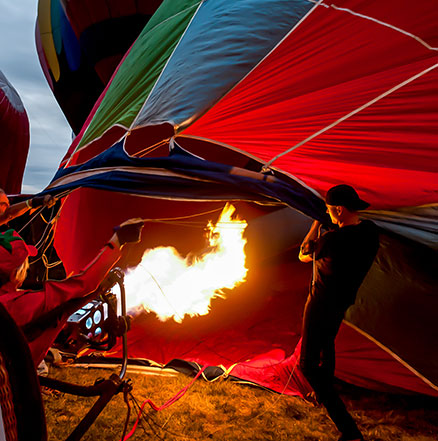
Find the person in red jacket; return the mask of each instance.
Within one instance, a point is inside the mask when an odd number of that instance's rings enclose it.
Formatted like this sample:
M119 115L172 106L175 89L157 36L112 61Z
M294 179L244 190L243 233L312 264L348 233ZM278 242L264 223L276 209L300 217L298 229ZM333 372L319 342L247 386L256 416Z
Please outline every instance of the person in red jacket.
M77 274L60 281L45 281L42 290L21 290L20 287L25 279L27 270L29 266L28 257L36 255L37 251L35 247L27 245L12 229L0 234L0 301L20 328L25 329L69 301L83 298L84 302L77 305L78 309L89 301L88 295L96 290L105 277L121 256L121 249L125 243L139 242L142 228L145 223L140 219L132 219L115 228L115 232L109 241L93 260ZM40 363L65 323L68 317L62 314L56 318L39 333L31 338L27 337L33 360L36 366Z

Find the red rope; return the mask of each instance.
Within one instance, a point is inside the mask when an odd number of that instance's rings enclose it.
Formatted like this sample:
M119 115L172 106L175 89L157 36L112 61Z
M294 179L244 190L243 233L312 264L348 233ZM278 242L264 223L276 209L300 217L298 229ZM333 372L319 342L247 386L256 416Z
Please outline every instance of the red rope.
M167 408L180 399L187 391L199 377L206 368L208 366L203 366L198 372L191 382L183 388L161 406L157 406L151 399L147 399L143 402L141 406L136 420L130 432L122 439L119 441L125 441L129 439L134 433L140 420L144 407L147 403L154 410L158 412Z

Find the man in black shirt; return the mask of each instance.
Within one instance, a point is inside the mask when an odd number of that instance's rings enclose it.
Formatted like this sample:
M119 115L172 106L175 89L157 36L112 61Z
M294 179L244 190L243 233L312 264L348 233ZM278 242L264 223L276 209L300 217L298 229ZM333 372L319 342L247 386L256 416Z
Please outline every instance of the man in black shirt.
M346 311L355 301L357 292L372 264L379 246L378 229L371 221L361 220L358 211L366 208L370 205L362 200L351 186L343 184L331 188L326 195L327 210L332 222L337 228L321 234L321 223L314 221L300 248L299 259L304 262L313 262L314 267L311 288L304 308L300 368L315 392L319 402L325 406L329 415L342 434L340 441L355 440L363 440L362 434L334 388L335 354L335 339Z

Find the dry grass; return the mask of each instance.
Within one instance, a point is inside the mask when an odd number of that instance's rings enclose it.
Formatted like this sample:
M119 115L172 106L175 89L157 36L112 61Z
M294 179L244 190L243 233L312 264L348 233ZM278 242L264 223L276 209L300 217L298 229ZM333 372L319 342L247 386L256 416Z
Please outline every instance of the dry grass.
M218 381L211 383L199 380L195 382L185 395L168 409L156 412L146 405L144 417L130 440L217 440L226 441L265 440L324 441L335 440L339 435L323 409L314 406L299 398L276 394L266 390L241 385L227 381ZM425 397L411 397L390 395L368 391L339 383L341 395L369 441L427 441L438 440L438 400ZM49 436L49 441L61 441L67 437L92 405L95 399L80 398L65 394L45 394L44 398ZM148 398L158 405L163 404L191 381L190 377L180 374L174 376L146 375L128 373L127 377L132 379L133 388L132 395L139 404ZM82 439L86 440L111 441L120 439L127 414L127 407L120 393L112 400ZM49 376L80 384L93 384L96 378L109 378L109 370L86 369L71 367L52 367ZM131 396L132 411L128 431L132 428L137 414L137 410Z

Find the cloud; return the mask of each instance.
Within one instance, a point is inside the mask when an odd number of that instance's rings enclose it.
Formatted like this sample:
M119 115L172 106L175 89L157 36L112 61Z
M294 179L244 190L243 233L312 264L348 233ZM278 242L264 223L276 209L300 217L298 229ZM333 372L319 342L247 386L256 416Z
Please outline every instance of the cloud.
M23 192L35 193L41 190L50 182L71 142L71 130L46 81L39 63L35 42L35 25L37 14L38 0L21 0L12 2L8 0L0 0L0 55L0 68L21 97L29 117L31 129L31 140L25 173L23 181Z

